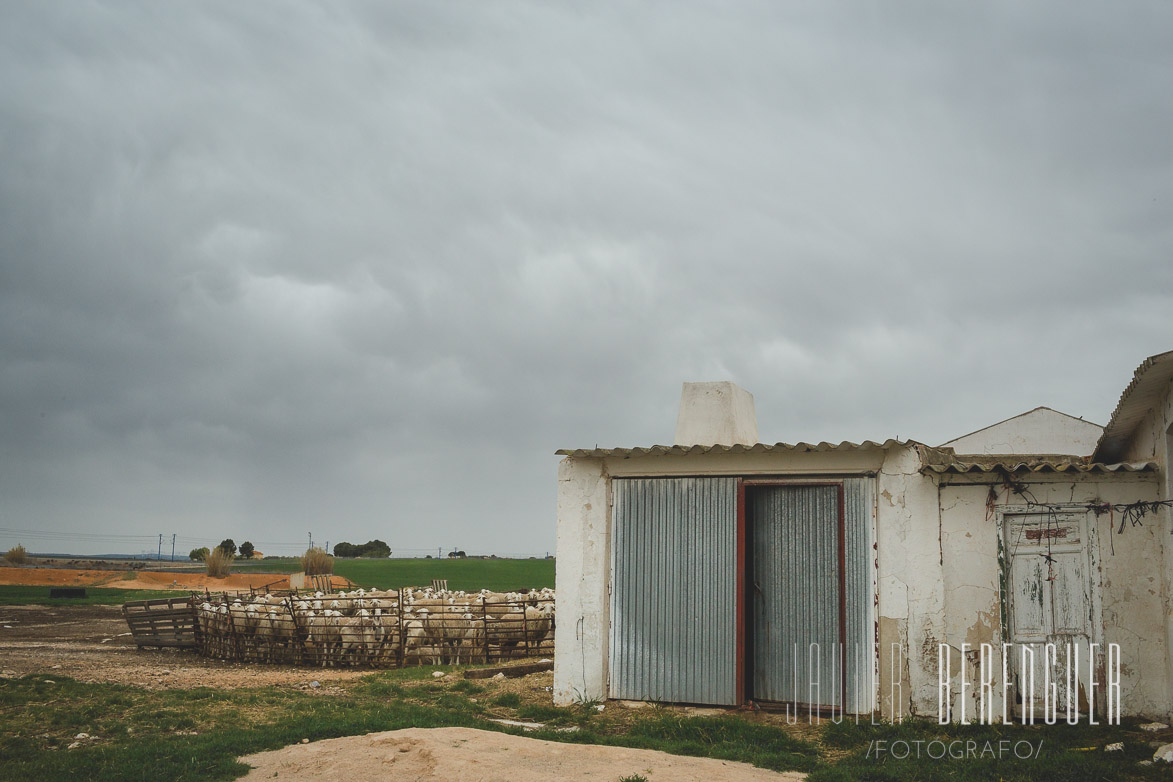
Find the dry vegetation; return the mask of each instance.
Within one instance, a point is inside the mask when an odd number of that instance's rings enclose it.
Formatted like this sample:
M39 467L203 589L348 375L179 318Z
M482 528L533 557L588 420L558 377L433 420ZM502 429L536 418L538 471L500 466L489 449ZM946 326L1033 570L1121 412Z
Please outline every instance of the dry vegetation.
M205 560L206 571L209 576L220 578L228 575L235 556L218 547L210 551Z
M334 573L334 557L328 554L324 549L318 547L308 548L301 558L301 563L302 571L308 575L328 575Z
M5 555L5 560L12 564L25 564L27 561L27 553L23 545L18 545L9 549Z

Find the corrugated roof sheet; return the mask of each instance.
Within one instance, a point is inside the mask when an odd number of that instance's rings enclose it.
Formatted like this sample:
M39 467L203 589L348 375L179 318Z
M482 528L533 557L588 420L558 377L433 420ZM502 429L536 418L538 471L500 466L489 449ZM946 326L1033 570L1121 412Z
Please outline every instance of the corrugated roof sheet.
M1075 461L1030 459L1026 460L984 461L980 462L960 461L926 464L923 469L938 473L988 473L992 472L1073 473L1147 472L1156 470L1158 466L1156 462L1136 462L1111 464L1097 463L1086 463Z
M580 458L594 458L617 457L628 458L653 455L669 455L680 456L713 453L728 453L733 454L748 453L791 452L824 452L870 450L885 450L895 447L919 446L917 442L909 440L902 441L890 439L882 443L866 440L860 443L854 443L846 441L837 444L822 442L817 444L803 443L791 444L781 443L771 444L759 443L752 445L720 445L706 446L656 445L645 448L605 448L583 449L559 449L555 454Z
M1124 391L1096 448L1092 458L1103 461L1115 461L1121 457L1136 428L1146 414L1160 402L1173 376L1173 350L1146 358L1135 371L1133 379Z

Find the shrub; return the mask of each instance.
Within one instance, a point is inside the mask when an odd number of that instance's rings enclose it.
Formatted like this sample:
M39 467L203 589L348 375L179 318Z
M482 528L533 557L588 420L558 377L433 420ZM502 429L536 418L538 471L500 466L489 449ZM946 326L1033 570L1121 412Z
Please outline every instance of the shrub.
M206 571L209 576L220 578L228 575L234 556L223 549L218 547L208 553L205 559Z
M361 545L357 545L344 541L335 545L333 549L334 556L345 558L367 557L372 558L385 558L390 557L392 552L388 544L380 540L376 539Z
M195 548L189 552L189 559L193 561L205 561L210 552L208 547Z
M319 547L308 548L301 558L301 565L303 572L309 575L321 575L332 574L334 569L334 558L328 554L325 550Z
M18 544L7 551L5 555L5 559L12 564L23 564L27 562L27 554L26 550L23 546Z

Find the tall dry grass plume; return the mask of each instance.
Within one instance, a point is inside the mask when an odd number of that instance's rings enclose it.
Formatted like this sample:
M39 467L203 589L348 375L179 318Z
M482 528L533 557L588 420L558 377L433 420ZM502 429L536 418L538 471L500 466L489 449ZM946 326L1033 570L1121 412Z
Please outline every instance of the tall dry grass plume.
M205 559L206 571L209 576L216 577L225 577L229 574L231 565L234 559L233 555L218 547L211 550Z
M334 557L328 554L324 549L318 547L308 548L301 558L301 564L303 572L307 575L325 575L332 574L334 569Z
M27 553L23 545L18 545L11 548L5 553L5 560L13 564L25 564L27 561Z

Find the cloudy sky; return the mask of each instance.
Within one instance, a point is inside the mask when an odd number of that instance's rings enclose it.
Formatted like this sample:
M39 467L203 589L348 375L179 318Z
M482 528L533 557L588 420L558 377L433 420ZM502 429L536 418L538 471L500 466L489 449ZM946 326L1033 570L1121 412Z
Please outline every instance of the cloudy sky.
M731 379L754 392L763 442L911 438L935 444L1042 404L1103 424L1142 358L1173 347L1173 6L1163 2L839 3L47 3L0 0L0 548L22 542L33 551L155 551L155 535L178 533L180 552L230 536L272 553L295 553L314 542L384 538L400 555L433 550L536 554L554 550L556 448L670 443L682 381Z

